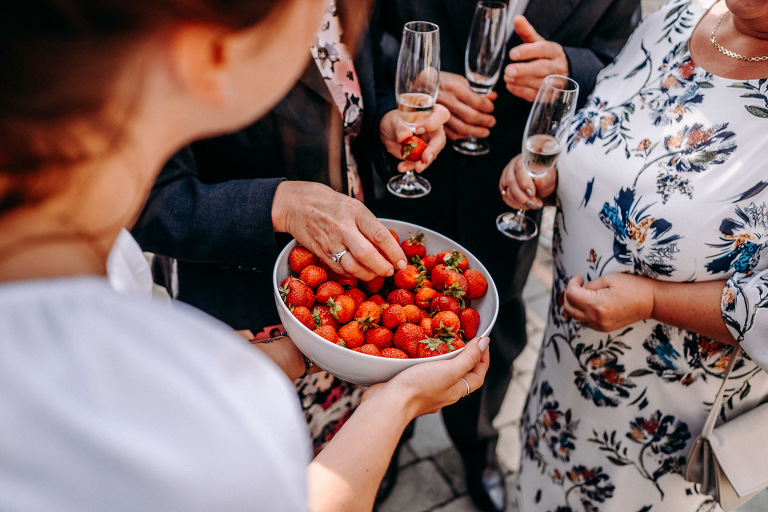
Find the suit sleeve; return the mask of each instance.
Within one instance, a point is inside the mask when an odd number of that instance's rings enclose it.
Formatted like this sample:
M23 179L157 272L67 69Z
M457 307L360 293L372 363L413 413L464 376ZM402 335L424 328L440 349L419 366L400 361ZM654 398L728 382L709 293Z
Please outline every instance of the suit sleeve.
M278 251L271 218L272 204L276 189L283 178L237 180L208 184L201 182L198 178L194 154L188 146L174 156L163 168L150 194L144 209L132 231L143 250L187 261L261 268L271 267Z
M640 6L638 0L615 0L603 14L587 37L584 45L579 47L563 46L568 60L570 76L579 83L580 87L579 105L583 105L591 92L594 88L598 72L613 60L621 50L640 19Z

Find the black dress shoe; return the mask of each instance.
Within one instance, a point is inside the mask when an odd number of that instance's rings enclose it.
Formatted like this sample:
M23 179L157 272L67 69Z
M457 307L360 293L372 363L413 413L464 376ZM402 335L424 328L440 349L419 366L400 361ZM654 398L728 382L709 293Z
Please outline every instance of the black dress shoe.
M477 509L483 512L501 512L506 510L507 495L505 483L503 475L497 461L494 461L486 467L467 468L467 484L470 497Z

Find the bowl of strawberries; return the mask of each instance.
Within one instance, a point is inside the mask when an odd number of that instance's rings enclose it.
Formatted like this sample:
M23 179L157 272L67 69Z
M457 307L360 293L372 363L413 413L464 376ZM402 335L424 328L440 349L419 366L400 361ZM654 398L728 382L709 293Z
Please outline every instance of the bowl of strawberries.
M485 267L469 251L445 236L414 224L390 219L380 219L398 240L410 263L390 277L379 277L367 282L334 273L320 259L294 240L285 247L278 257L273 272L274 296L282 323L295 345L318 366L342 379L365 386L386 381L401 371L415 364L454 357L463 349L465 342L477 336L487 336L495 323L499 300L495 285Z

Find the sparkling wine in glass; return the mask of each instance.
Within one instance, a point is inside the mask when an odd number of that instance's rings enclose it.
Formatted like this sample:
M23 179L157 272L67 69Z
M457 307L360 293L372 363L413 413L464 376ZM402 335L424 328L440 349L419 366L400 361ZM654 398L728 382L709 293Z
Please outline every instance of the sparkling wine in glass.
M507 38L507 12L506 5L500 1L482 0L477 3L465 51L465 75L473 91L479 94L486 94L492 91L499 77L504 57ZM491 149L486 141L470 136L465 139L456 140L452 144L453 149L465 155L480 155L487 154Z
M395 90L400 115L404 123L409 129L414 130L417 124L429 116L435 104L439 89L440 55L439 29L436 24L422 21L413 21L405 24L402 37L397 67ZM387 184L388 190L396 196L406 198L416 198L426 196L431 190L430 182L411 170L401 175L391 178Z
M522 148L523 162L526 172L534 179L543 176L555 165L564 145L575 109L578 97L579 87L575 81L567 77L559 75L549 75L544 80L538 92L529 114L524 133ZM529 240L537 234L539 228L532 219L525 215L525 210L521 209L516 212L507 212L498 216L496 222L498 229L505 235L518 240Z

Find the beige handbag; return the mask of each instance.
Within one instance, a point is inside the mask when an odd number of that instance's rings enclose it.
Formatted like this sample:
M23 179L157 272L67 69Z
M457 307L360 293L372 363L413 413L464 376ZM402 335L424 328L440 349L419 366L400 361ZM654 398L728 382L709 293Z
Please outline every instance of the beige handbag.
M700 484L700 492L711 495L727 512L743 504L768 487L768 458L766 436L768 429L768 403L759 406L715 428L714 427L719 414L728 378L740 353L738 348L732 356L721 386L708 416L702 432L694 443L688 456L683 476L688 481Z

